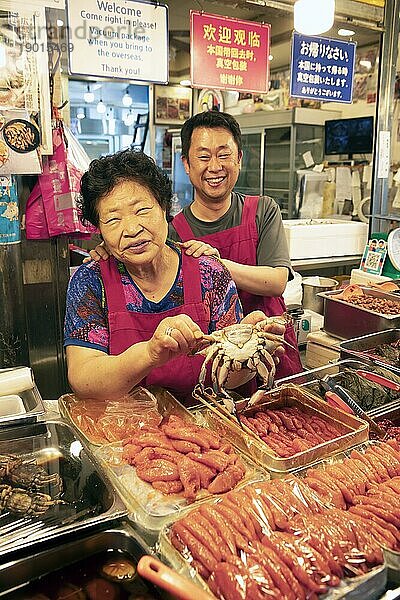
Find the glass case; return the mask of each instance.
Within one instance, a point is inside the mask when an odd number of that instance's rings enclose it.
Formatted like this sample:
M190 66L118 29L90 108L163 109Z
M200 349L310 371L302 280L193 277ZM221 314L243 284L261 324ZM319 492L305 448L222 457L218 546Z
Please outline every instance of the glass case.
M247 133L243 130L242 135L243 148L244 150L240 174L234 190L247 195L258 195L262 193L262 168L263 136L263 132L251 133Z
M253 195L261 193L273 197L279 205L284 219L297 218L296 209L297 171L309 165L305 162L309 158L316 164L323 162L324 142L324 124L326 119L330 119L340 116L340 112L314 109L295 108L291 110L267 112L262 111L237 117L243 133L243 147L244 151L241 174L235 189L240 192ZM258 159L258 168L255 164ZM312 154L307 156L307 151Z
M265 141L263 193L273 197L280 206L283 218L297 218L297 213L295 199L297 184L297 170L308 166L307 159L318 165L323 161L324 143L324 125L299 124L295 123L284 127L272 127L265 130Z

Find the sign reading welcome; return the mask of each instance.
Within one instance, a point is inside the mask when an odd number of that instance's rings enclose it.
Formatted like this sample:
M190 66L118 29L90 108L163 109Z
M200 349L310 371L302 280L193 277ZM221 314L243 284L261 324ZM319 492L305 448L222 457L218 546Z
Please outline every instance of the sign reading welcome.
M82 3L75 0L67 0L68 22L68 33L70 42L69 65L71 74L87 75L161 83L168 83L168 51L167 6L163 4L151 4L134 0L86 0Z

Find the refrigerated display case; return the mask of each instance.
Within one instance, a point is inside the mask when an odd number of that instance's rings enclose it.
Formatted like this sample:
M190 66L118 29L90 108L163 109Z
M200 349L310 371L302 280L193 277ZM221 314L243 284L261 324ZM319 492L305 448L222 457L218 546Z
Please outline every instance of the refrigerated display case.
M340 112L314 109L296 108L289 110L267 112L263 111L238 116L237 120L241 126L244 152L241 173L235 190L250 195L262 194L272 196L280 206L283 219L289 219L297 217L295 198L297 186L297 170L308 166L307 158L316 164L323 162L324 142L324 121L340 116Z

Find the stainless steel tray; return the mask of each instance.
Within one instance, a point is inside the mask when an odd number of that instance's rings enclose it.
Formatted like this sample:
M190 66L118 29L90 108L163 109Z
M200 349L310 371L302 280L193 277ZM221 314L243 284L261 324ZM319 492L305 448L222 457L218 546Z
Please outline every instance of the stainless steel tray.
M307 390L292 384L288 384L282 387L260 395L259 401L251 407L240 409L240 403L237 407L241 414L247 416L263 408L273 409L288 406L297 406L308 412L320 415L333 424L338 425L346 432L340 437L327 441L316 446L287 458L280 457L259 437L244 425L242 430L234 419L222 406L218 408L205 396L203 401L209 409L204 415L212 428L217 428L218 432L234 444L237 448L250 457L253 461L269 471L272 477L281 475L312 464L329 455L334 454L361 443L367 440L369 432L368 424L357 417L344 412L330 406Z
M0 428L7 427L12 427L21 424L28 424L36 422L45 412L42 399L36 384L33 388L17 393L0 396Z
M279 380L274 383L275 387L279 387L285 384L290 383L309 389L312 393L324 398L320 392L319 387L319 380L328 374L337 383L343 385L340 379L339 373L346 368L355 370L360 369L374 372L385 367L374 364L373 362L366 360L362 357L358 360L354 357L352 358L343 360L310 370ZM350 389L346 388L355 401L370 414L374 409L368 410L368 407L363 404L363 399L353 393ZM385 404L379 407L383 409L387 402L392 402L397 401L396 395L400 399L400 394L391 390L388 395ZM387 376L389 380L392 373L387 369ZM382 396L384 396L385 387L379 386L382 390Z
M362 308L342 300L334 297L342 292L336 290L318 293L318 295L324 299L324 330L330 335L343 339L347 339L391 328L400 328L400 298L395 298L391 295L371 288L363 288L365 294L371 296L399 302L399 311L398 315L386 315Z
M60 421L52 420L0 430L0 455L12 453L27 460L34 460L50 474L57 473L61 476L63 483L63 491L60 497L65 503L52 506L42 515L26 515L24 522L16 524L21 515L4 511L0 513L0 551L1 561L9 553L19 552L24 553L35 544L57 540L70 532L83 531L100 526L126 515L125 507L113 489L108 479L97 467L91 454L69 426ZM5 528L10 525L15 527L11 534L5 534ZM52 490L46 488L40 491L47 493Z
M151 554L151 550L132 528L126 523L122 523L118 527L95 533L60 544L39 552L34 552L29 556L0 565L0 597L4 597L10 600L23 600L36 594L39 599L39 590L47 596L56 597L52 592L52 582L46 581L36 581L54 572L72 565L78 570L81 563L87 563L93 557L114 551L118 553L122 553L136 565L143 554ZM141 583L143 593L150 590L154 599L161 597L152 585ZM56 586L69 584L62 574L54 574L52 578L54 588L54 580L56 576ZM82 589L82 596L78 596L79 589L74 591L72 587L71 591L71 598L87 597Z
M349 339L340 343L340 357L344 359L356 357L362 360L366 359L371 360L375 363L380 365L392 371L400 376L400 367L387 361L384 357L372 356L366 351L371 350L382 344L388 344L396 342L400 339L400 329L395 328L377 332L362 336Z

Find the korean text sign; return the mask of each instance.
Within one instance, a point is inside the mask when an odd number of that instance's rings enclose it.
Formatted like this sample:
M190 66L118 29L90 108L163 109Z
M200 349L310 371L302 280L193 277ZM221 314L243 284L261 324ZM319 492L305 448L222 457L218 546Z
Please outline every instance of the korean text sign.
M166 5L133 0L86 0L82 3L75 0L67 0L69 47L69 64L71 73L86 75L151 82L164 83L168 82L168 9Z
M190 15L191 35L191 79L193 87L200 88L230 89L239 91L257 93L264 93L268 91L269 71L270 24L262 24L214 15L196 11L191 11Z
M352 42L346 42L339 40L317 37L305 36L295 32L292 39L291 82L289 94L293 97L313 99L325 102L332 101L343 103L352 103L353 81L356 43Z

